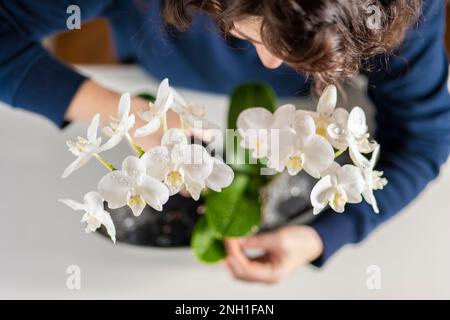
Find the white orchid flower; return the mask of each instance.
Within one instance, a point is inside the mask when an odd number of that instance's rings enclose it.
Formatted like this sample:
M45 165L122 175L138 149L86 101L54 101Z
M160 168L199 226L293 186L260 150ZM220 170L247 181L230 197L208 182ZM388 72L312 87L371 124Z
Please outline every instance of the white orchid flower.
M304 170L313 177L320 178L322 173L331 166L334 160L334 152L333 148L325 138L316 133L316 127L313 118L307 114L299 113L294 117L296 118L291 128L280 129L278 148L273 142L268 163L268 167L273 168L281 173L286 167L290 175L295 175Z
M134 126L135 122L135 115L130 115L131 103L131 98L129 93L124 93L120 99L117 113L117 117L111 117L112 122L111 120L110 124L102 129L102 132L110 138L104 145L103 143L102 150L105 151L111 149L118 145L128 133L130 129Z
M207 187L212 190L217 192L221 192L223 188L229 186L232 182L234 178L234 172L231 167L224 163L223 161L213 157L213 169L211 173L207 178L205 182Z
M333 115L331 121L332 122L328 127L327 132L333 146L337 149L344 149L348 147L350 148L350 154L352 157L354 152L363 153L371 153L375 147L375 143L369 141L370 134L368 132L368 127L366 121L366 116L364 110L359 107L354 107L349 114L345 109L337 110Z
M245 109L239 116L237 122L238 133L241 137L241 147L252 150L252 157L258 159L267 157L271 148L273 133L279 133L278 130L291 127L295 117L296 109L294 105L289 104L279 107L274 114L264 108L260 107ZM273 130L277 130L278 132L274 132Z
M79 211L86 211L82 218L81 222L86 224L85 232L88 233L94 232L104 224L108 234L113 242L116 243L116 230L110 215L107 211L104 210L104 201L98 192L93 191L88 193L84 197L84 202L80 203L73 200L67 199L60 199L58 200L74 210Z
M139 216L147 204L156 210L161 211L164 204L168 201L169 193L165 185L153 177L147 176L144 162L140 159L134 156L129 156L123 160L121 170L117 170L109 173L102 178L98 184L98 191L107 202L109 208L116 209L128 205L135 216Z
M187 102L174 88L171 88L171 92L174 98L174 102L170 108L179 115L182 120L182 125L188 128L204 130L219 129L219 126L205 119L206 113L206 107L202 106L195 105Z
M299 110L298 113L304 113L310 115L314 119L316 126L316 133L328 139L327 129L330 124L333 123L333 117L336 112L339 113L346 110L342 108L336 108L337 100L337 88L333 85L328 85L323 91L320 97L315 111L311 111Z
M336 163L334 163L331 172L319 180L312 190L311 195L311 202L313 206L313 213L317 216L328 204L335 211L339 213L344 212L346 203L359 203L363 200L361 194L363 190L365 182L358 167L351 165L345 165L341 167Z
M135 137L143 137L151 134L159 130L162 121L170 107L172 106L174 98L169 85L169 81L166 77L160 84L158 88L156 98L154 103L149 102L149 110L139 112L138 114L141 119L147 123L143 127L139 128L135 131Z
M77 158L67 167L63 173L62 178L65 178L75 171L87 164L92 157L103 151L104 150L100 147L101 143L101 138L97 137L97 133L100 120L100 115L96 114L93 118L87 130L87 138L79 137L77 141L68 140L66 143L69 149Z
M203 146L196 144L189 144L186 135L183 130L172 128L167 131L163 136L161 146L155 147L146 152L141 159L145 162L147 169L147 174L165 183L169 189L171 195L178 193L184 186L193 198L198 201L201 192L206 186L206 180L212 173L215 164L212 158ZM222 181L216 181L212 178L209 185L216 186L215 183L219 183Z
M380 149L380 145L377 144L371 156L370 160L359 154L354 152L354 155L360 155L354 158L355 163L360 169L362 173L363 178L365 182L364 188L362 194L366 202L371 205L375 213L379 213L379 209L377 203L374 193L375 190L382 190L387 183L388 183L387 179L383 177L383 172L381 171L374 170L379 157Z

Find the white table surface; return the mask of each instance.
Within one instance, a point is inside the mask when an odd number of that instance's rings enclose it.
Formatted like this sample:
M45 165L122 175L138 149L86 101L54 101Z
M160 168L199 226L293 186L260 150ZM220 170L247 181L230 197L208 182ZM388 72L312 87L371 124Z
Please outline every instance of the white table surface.
M89 298L186 299L272 299L359 298L363 299L398 298L450 298L450 212L448 199L450 187L450 167L446 166L441 175L416 201L400 214L377 230L361 245L344 248L321 270L308 266L300 269L286 281L270 286L237 282L230 277L223 265L205 266L196 261L188 249L155 249L118 244L114 246L103 238L96 235L86 235L80 222L80 215L57 202L57 198L66 197L80 199L85 192L94 188L103 171L93 162L66 180L59 179L62 171L72 159L65 146L65 140L85 133L85 126L77 123L61 133L43 118L1 105L0 110L1 182L2 216L0 227L0 298L81 299ZM156 84L135 67L106 67L98 66L81 69L107 86L122 91L154 90ZM227 101L223 97L186 91L187 96L208 106L208 117L224 125ZM371 264L381 267L381 290L369 290L366 285L366 270ZM78 265L81 269L81 290L69 290L66 286L68 265ZM107 158L121 160L127 151L126 145L110 152ZM351 100L364 101L358 88L350 91Z

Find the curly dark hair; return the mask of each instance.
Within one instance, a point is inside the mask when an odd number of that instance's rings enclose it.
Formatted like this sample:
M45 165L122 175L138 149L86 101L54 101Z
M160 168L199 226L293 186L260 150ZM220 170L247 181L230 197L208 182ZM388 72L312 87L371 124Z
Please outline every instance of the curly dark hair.
M180 30L186 30L191 25L193 10L207 11L215 20L226 36L233 27L233 22L248 17L258 17L262 18L261 31L261 39L270 52L295 69L311 76L320 87L332 83L336 83L358 73L367 60L377 54L389 54L401 43L407 30L417 19L421 11L422 0L166 0L163 13L166 23ZM370 19L376 15L378 26L370 25Z

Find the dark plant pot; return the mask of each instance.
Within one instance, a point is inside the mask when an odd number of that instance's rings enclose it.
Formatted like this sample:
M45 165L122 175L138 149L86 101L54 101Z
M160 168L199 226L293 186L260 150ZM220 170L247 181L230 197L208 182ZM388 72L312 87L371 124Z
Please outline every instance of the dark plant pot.
M266 231L275 229L290 224L306 224L311 222L315 217L312 213L312 206L310 200L311 191L315 184L315 180L304 172L302 172L295 176L290 176L286 171L278 176L266 186L262 190L261 194L263 201L263 210L264 222L261 227L261 231Z
M204 200L195 201L177 194L178 195L171 196L169 200L164 206L163 212L159 212L147 206L139 217L135 217L127 206L119 209L113 210L106 208L110 213L116 228L116 240L120 242L136 245L162 247L180 247L189 246L192 232L203 205ZM108 237L104 228L102 228L98 231L103 235Z

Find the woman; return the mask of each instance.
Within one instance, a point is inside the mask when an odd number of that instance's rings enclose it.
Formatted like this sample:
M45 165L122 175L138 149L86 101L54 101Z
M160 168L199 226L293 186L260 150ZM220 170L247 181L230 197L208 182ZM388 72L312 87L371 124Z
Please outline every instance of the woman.
M11 105L44 115L61 128L66 121L86 121L98 112L107 120L115 111L119 95L83 77L54 59L39 43L43 37L66 28L66 8L74 3L80 7L83 21L100 16L107 17L112 27L118 56L123 61L135 61L157 78L169 77L175 86L225 93L241 82L257 79L271 84L281 97L309 93L312 86L320 88L329 83L338 83L359 72L366 74L369 82L368 94L377 109L377 139L384 149L378 166L389 180L389 186L377 194L381 214L375 216L367 204L349 206L343 215L324 213L310 225L292 226L244 239L227 241L228 256L226 262L231 273L238 279L271 283L279 280L294 269L309 262L320 266L345 244L360 242L375 228L411 202L438 173L441 165L448 157L450 145L450 97L447 87L448 63L443 44L444 20L444 0L378 0L368 1L326 0L226 0L68 1L0 0L0 99ZM251 261L243 252L244 248L264 248L266 257ZM146 106L146 102L135 98L133 104L135 111Z

